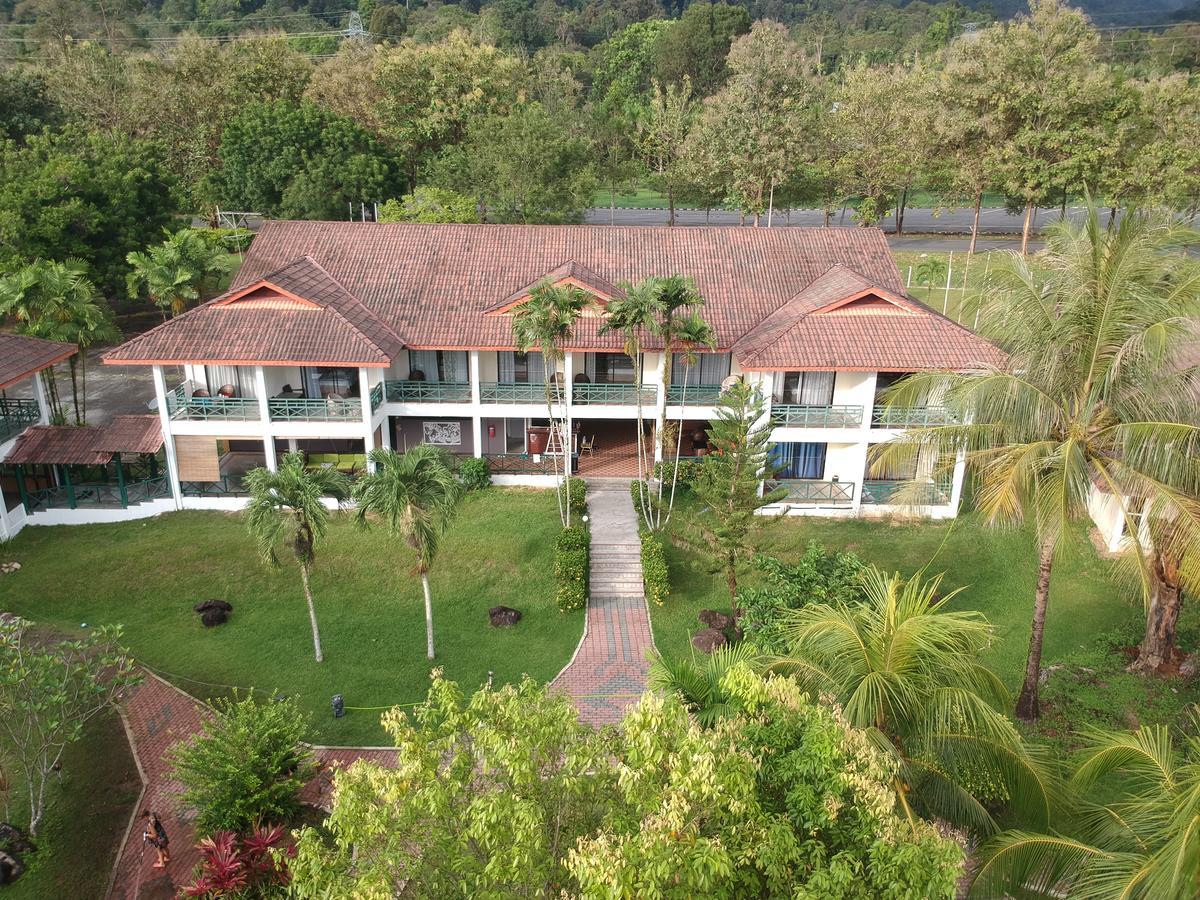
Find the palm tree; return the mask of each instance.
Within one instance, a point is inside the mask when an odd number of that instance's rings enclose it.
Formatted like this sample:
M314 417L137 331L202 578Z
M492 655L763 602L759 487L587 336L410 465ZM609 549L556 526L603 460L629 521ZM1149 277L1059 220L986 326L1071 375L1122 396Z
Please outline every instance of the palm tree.
M1200 586L1200 470L1191 462L1200 446L1200 428L1176 416L1164 417L1159 385L1172 374L1169 366L1200 308L1200 270L1179 248L1200 241L1200 234L1167 218L1131 212L1110 230L1100 225L1093 206L1081 226L1061 221L1049 230L1047 248L1034 267L1014 253L996 274L982 302L984 328L1010 354L1006 365L965 373L919 373L903 380L885 395L888 405L917 406L934 399L946 407L954 424L915 429L873 451L876 466L911 464L920 452L933 450L939 475L947 475L960 455L976 482L976 505L990 523L1013 523L1032 518L1038 546L1038 564L1029 652L1016 712L1024 720L1036 719L1043 638L1053 564L1075 522L1087 521L1089 496L1095 485L1125 502L1127 531L1138 534L1134 516L1140 509L1153 524L1155 549L1175 561L1183 584ZM1134 548L1145 597L1150 597L1153 570L1137 542Z
M817 694L830 694L852 726L867 730L869 738L896 761L895 797L908 818L941 818L985 835L999 830L989 806L1004 799L1026 817L1024 821L1047 822L1055 787L1042 764L1024 746L1016 729L1001 709L1010 697L1000 680L977 660L992 638L992 628L978 612L948 609L958 590L940 596L942 576L908 579L869 568L863 575L863 602L843 605L818 603L790 612L784 628L791 650L772 665L794 674L803 686Z
M686 416L687 382L691 369L697 361L697 348L706 347L711 351L716 345L716 333L699 312L694 311L683 317L672 321L669 336L664 338L664 353L668 354L664 371L663 391L667 390L670 377L669 370L674 352L682 355L685 369L680 401L681 412L679 425L676 430L670 492L665 508L665 517L661 518L660 527L665 527L669 522L674 506L682 445L682 425ZM663 510L662 496L664 488L664 479L659 479L657 509ZM664 420L660 425L663 438L667 437L664 408ZM667 454L665 445L662 450L662 456L666 460Z
M173 234L167 232L167 239L142 251L130 252L126 258L132 270L127 274L127 286L130 298L137 298L144 292L160 309L165 321L169 310L172 315L178 315L184 311L189 303L200 299L205 283L228 270L228 261L224 251L195 229L183 228Z
M11 315L17 322L21 333L50 340L74 343L80 352L68 359L75 421L78 426L86 423L86 350L95 344L116 341L121 337L113 321L111 312L87 275L88 267L82 260L70 259L62 263L39 259L0 279L0 316ZM46 382L55 420L65 419L52 370L47 370Z
M250 497L246 515L246 524L264 559L274 565L279 565L275 550L282 545L289 546L299 566L311 625L315 657L318 664L324 660L310 581L311 567L315 557L315 541L325 533L329 515L322 498L331 497L341 502L350 495L349 479L332 468L306 469L303 453L285 453L275 473L266 467L254 468L245 475L244 483Z
M371 514L377 515L385 520L393 534L400 536L416 554L415 574L420 575L424 596L428 659L434 659L432 607L428 574L438 551L440 540L447 528L462 492L462 486L455 478L445 451L422 443L402 454L383 448L372 450L369 459L375 470L361 477L354 487L353 495L358 505L358 522L365 527Z
M741 642L720 647L700 661L696 658L668 660L658 653L652 656L647 676L647 684L652 690L674 692L704 728L712 727L720 719L738 712L740 708L727 689L725 679L730 671L742 665L754 669L760 660L755 646Z
M545 365L544 387L548 421L550 425L550 444L547 448L554 462L557 476L557 454L553 453L554 441L558 439L564 462L563 488L559 493L559 510L563 526L568 527L571 521L570 490L571 448L565 419L560 423L554 415L554 379L558 365L565 357L565 348L572 335L574 326L583 313L595 305L593 296L576 287L541 284L532 291L529 299L518 307L513 316L512 325L516 350L525 353L537 348L542 354Z
M1070 785L1084 792L1103 780L1112 779L1108 789L1123 798L1102 807L1082 801L1069 828L1063 834L1014 831L998 835L982 847L971 893L986 897L1012 896L1077 897L1110 900L1191 900L1200 894L1200 740L1193 734L1175 738L1167 726L1143 726L1135 732L1094 732L1080 758ZM1200 724L1200 716L1193 707L1193 733Z

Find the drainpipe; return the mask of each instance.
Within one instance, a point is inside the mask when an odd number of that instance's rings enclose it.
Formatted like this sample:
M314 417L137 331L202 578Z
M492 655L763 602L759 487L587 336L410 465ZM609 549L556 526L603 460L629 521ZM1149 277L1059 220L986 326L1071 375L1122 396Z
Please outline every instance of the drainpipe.
M62 465L57 467L60 471L67 491L69 508L73 510L77 508L77 500L70 474L69 465Z
M33 513L25 479L24 465L19 463L16 467L16 476L19 495L27 516Z
M122 508L127 508L129 503L122 458L120 453L116 453L113 458L116 468L116 474L119 492Z

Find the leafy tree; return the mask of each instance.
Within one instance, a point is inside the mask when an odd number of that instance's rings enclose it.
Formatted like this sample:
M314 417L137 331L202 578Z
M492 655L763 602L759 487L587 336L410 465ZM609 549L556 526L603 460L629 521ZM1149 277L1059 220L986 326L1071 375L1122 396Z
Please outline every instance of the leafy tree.
M172 216L171 183L162 168L159 152L148 144L71 129L61 132L30 136L24 146L6 145L0 147L0 270L10 271L28 260L80 258L90 266L101 289L115 293L124 280L126 253L151 242Z
M674 25L660 18L633 23L597 46L591 51L592 67L592 94L594 101L611 111L634 105L641 105L649 93L655 70L655 58L658 42L662 34Z
M651 99L637 121L637 146L654 185L666 195L668 206L668 226L674 226L677 197L688 181L687 141L695 115L695 105L692 97L690 79L685 76L678 84L667 84L665 90L656 79L653 83Z
M105 711L113 709L124 691L140 680L133 661L120 643L120 629L98 627L77 641L45 641L30 633L30 622L12 619L0 622L0 731L21 775L27 795L29 814L28 833L36 836L47 806L46 787L58 770L65 748L80 739L87 723Z
M920 822L911 832L895 814L888 784L893 765L860 733L806 699L791 680L756 676L742 665L729 669L721 686L737 703L738 713L711 730L700 728L677 700L648 694L627 714L622 730L598 733L581 725L569 700L526 679L518 686L481 690L468 700L436 670L428 699L409 718L394 709L383 721L398 746L396 768L361 762L338 775L325 839L315 828L301 831L291 890L300 897L407 894L418 897L442 897L468 884L472 893L497 897L565 893L574 896L776 896L794 894L839 898L952 897L962 851Z
M1005 832L982 846L971 894L988 897L1030 892L1046 896L1055 893L1108 900L1123 898L1178 900L1195 897L1200 887L1200 743L1194 735L1173 735L1167 726L1142 726L1133 733L1099 731L1087 735L1087 745L1076 762L1072 786L1081 793L1102 784L1109 794L1123 798L1101 806L1084 802L1064 833ZM1194 727L1200 725L1194 708Z
M168 749L168 758L173 767L173 776L184 788L180 801L195 812L194 826L201 838L225 831L242 833L263 824L288 824L300 810L299 792L317 771L312 754L302 742L310 720L293 697L260 702L250 695L244 697L218 698L213 701L213 715L204 717L199 734Z
M273 565L278 565L277 550L281 545L290 549L299 566L311 625L316 662L324 661L310 581L311 567L315 558L315 541L324 535L329 515L322 498L329 497L341 502L350 496L350 482L342 473L330 468L307 469L303 453L285 453L275 473L264 467L252 469L244 478L249 500L245 515L247 527L264 559Z
M740 380L723 394L708 428L709 441L714 449L701 463L691 485L700 510L685 527L683 538L709 561L713 568L724 576L732 603L736 605L738 589L737 576L755 551L750 538L761 522L755 511L782 499L787 491L782 489L760 493L763 479L770 475L769 451L772 426L766 418L765 402L760 390Z
M68 360L75 424L82 425L87 421L86 394L87 349L96 344L116 341L120 337L110 310L87 275L88 267L80 260L68 260L64 263L38 260L0 278L0 314L14 318L21 333L50 340L74 343L80 352ZM46 369L43 375L54 419L61 422L65 419L53 369Z
M756 666L761 655L753 644L741 642L723 646L697 660L694 649L690 658L668 659L658 652L652 656L647 674L647 686L655 691L672 693L680 699L702 727L711 728L721 719L742 711L736 700L736 692L727 689L727 676L732 669L744 665Z
M680 83L686 76L699 96L708 96L721 87L726 76L726 61L733 39L750 31L751 17L745 8L721 3L697 2L687 6L682 15L663 32L656 42L655 55L655 75L665 84Z
M367 202L396 194L400 179L389 154L369 133L351 121L326 112L307 102L276 101L249 105L225 125L221 143L222 168L215 177L214 190L222 204L285 217L310 218L339 218L352 202Z
M778 663L784 671L794 672L802 687L832 695L852 726L867 729L876 745L887 748L898 765L893 787L897 802L908 818L943 819L988 835L999 830L989 806L1005 800L1029 822L1047 823L1057 790L1044 766L1023 746L1019 733L1001 709L1010 699L1001 681L977 660L992 638L992 629L980 613L948 609L958 590L941 595L941 577L905 579L869 568L861 575L862 602L809 604L789 615L784 628L791 644Z
M144 251L132 251L125 257L131 268L125 279L129 296L135 298L144 293L159 307L165 322L168 312L173 316L184 312L189 302L201 300L203 287L213 279L229 270L228 257L220 246L195 229L184 228L172 233L168 231L166 240L150 246Z
M424 597L427 638L427 658L434 659L432 607L428 575L462 492L462 486L455 478L445 452L431 445L421 444L401 454L384 448L373 449L369 458L374 470L364 475L354 484L353 495L358 505L358 522L365 527L373 514L382 518L391 532L403 540L416 554L414 571L421 579Z
M517 308L512 317L512 329L516 350L525 354L537 347L545 363L544 387L548 421L551 432L549 451L557 472L558 458L562 456L564 466L562 490L557 491L560 517L564 528L571 526L570 485L570 454L565 450L569 441L565 416L555 416L558 365L565 359L565 349L572 336L575 325L584 312L595 305L595 298L575 286L555 286L546 284L535 288L529 299Z
M44 128L57 126L61 117L61 111L48 93L44 78L42 74L19 68L11 67L0 71L0 141L9 140L22 143L27 136L41 132Z
M1009 354L1006 365L967 373L922 373L901 381L886 397L887 404L915 405L937 395L961 424L916 429L875 450L876 465L909 464L922 449L936 451L943 475L961 453L977 485L975 503L990 523L1033 521L1038 545L1038 569L1028 658L1016 714L1026 720L1036 718L1043 637L1054 561L1068 543L1074 523L1088 520L1088 497L1096 484L1122 501L1128 532L1139 533L1132 516L1140 509L1154 529L1154 552L1171 558L1184 584L1196 584L1200 559L1200 487L1192 461L1199 447L1200 430L1179 412L1163 406L1163 387L1172 381L1171 365L1200 303L1200 281L1192 261L1171 251L1197 242L1196 233L1167 219L1131 212L1111 229L1103 228L1093 207L1082 225L1059 223L1049 228L1047 247L1035 270L1017 255L993 269L995 280L983 296L981 321ZM1134 547L1150 621L1163 616L1162 604L1173 592L1161 590L1145 553ZM1174 642L1173 630L1154 639L1156 652ZM1192 393L1183 386L1167 394L1188 398Z
M421 186L399 199L388 200L380 207L378 221L385 222L460 223L472 223L478 221L478 209L473 199L447 189L428 186Z

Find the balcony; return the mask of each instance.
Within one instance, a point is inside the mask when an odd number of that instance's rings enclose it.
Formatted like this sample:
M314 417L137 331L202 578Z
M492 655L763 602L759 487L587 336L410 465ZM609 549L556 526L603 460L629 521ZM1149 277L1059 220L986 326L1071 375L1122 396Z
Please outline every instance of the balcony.
M900 428L937 426L955 423L958 419L943 407L898 407L876 406L872 413L871 428Z
M771 416L775 425L779 427L838 428L855 428L861 425L863 418L863 406L812 406L785 404L773 404L771 408Z
M540 382L481 382L480 387L480 399L482 403L497 404L545 404L545 384ZM561 402L562 397L561 387L555 383L552 387L553 402Z
M668 405L680 405L684 403L702 405L714 405L718 403L723 389L720 384L700 384L698 385L672 385L668 386L667 399Z
M358 398L336 399L277 397L268 399L269 416L272 421L346 421L361 422L363 417L362 404Z
M259 400L252 398L234 398L219 396L196 396L188 394L188 385L184 383L166 396L169 417L173 420L201 421L216 420L228 421L232 420L241 421L260 420Z
M430 403L446 402L455 403L469 403L471 398L470 384L463 382L442 382L395 380L384 381L384 390L386 398L389 402L407 402Z
M863 484L862 503L869 505L908 505L931 506L945 505L950 503L950 485L946 483L938 483L930 482L914 486L911 481L899 480L865 480Z
M788 492L786 497L781 502L797 504L802 503L821 505L849 506L853 503L855 484L851 482L798 479L785 479L777 482L775 486L785 488Z
M573 385L572 399L574 405L636 405L640 389L633 384L577 383ZM650 406L656 404L657 387L644 385L640 387L641 403Z
M0 444L18 435L30 425L37 424L40 418L40 412L36 401L19 399L0 399Z

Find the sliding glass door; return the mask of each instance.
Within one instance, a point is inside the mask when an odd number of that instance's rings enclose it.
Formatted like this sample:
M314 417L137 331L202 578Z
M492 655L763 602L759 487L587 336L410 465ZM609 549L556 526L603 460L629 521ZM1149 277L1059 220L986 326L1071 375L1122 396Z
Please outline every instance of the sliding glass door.
M824 478L827 444L811 442L786 442L773 445L772 462L776 470L776 477L786 479L822 480Z

